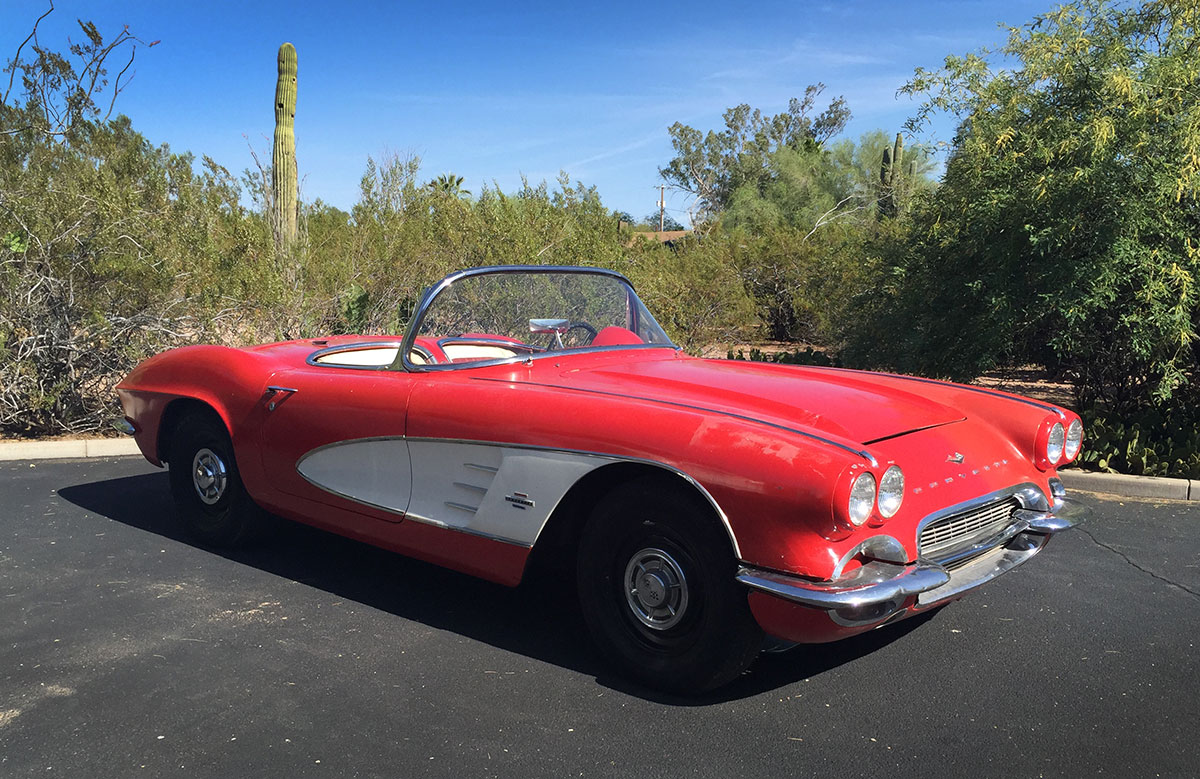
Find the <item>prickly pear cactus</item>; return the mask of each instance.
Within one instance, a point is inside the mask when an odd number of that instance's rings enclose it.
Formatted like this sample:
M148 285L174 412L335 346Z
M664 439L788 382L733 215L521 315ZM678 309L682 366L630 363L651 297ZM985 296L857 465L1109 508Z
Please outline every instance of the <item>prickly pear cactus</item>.
M272 181L274 217L277 239L281 249L289 246L296 240L298 228L297 173L294 126L297 89L297 53L292 43L284 43L278 50L278 76L275 97L275 126L272 165Z
M1108 418L1091 411L1084 411L1085 430L1084 447L1079 462L1084 467L1104 471L1143 475L1200 478L1200 418L1193 406L1162 413L1150 409L1132 418Z

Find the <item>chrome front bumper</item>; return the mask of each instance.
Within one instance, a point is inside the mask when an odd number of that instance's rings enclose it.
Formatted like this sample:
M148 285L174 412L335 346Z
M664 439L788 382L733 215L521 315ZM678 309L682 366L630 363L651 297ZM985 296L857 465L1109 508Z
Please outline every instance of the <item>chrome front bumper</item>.
M1014 513L1013 520L1003 532L955 554L953 559L936 562L920 560L911 564L871 561L844 578L835 581L815 582L788 575L746 567L740 569L736 579L748 587L800 605L829 611L836 622L850 627L883 621L900 613L934 606L956 597L997 577L1023 563L1040 551L1052 535L1080 524L1090 515L1090 508L1068 498L1056 498L1054 507L1045 511L1021 509ZM907 602L915 595L915 605Z

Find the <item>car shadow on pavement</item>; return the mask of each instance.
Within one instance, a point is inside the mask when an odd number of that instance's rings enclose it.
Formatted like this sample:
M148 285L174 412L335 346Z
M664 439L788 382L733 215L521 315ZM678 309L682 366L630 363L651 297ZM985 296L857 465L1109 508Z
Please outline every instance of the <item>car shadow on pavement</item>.
M452 632L509 651L594 677L601 686L644 699L672 706L701 706L746 698L794 684L850 662L899 639L933 615L912 618L889 628L830 644L797 647L787 652L762 655L748 673L721 689L696 697L683 697L652 691L628 681L608 668L590 640L577 603L573 577L540 570L514 590L294 522L278 520L265 540L244 548L216 549L197 543L176 522L166 471L63 487L57 492L62 498L86 510L132 527L428 626Z

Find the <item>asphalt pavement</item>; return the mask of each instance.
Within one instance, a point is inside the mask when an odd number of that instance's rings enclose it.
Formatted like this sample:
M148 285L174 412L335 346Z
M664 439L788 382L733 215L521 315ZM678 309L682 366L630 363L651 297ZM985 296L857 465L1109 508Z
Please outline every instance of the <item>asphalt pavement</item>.
M637 688L609 671L586 636L570 587L547 577L513 591L301 526L285 523L268 543L247 551L221 552L194 546L176 528L165 474L134 457L111 460L0 463L0 777L90 777L617 776L1196 776L1200 771L1200 504L1084 496L1097 510L1088 525L1057 538L1030 563L943 610L850 640L763 657L742 679L708 697L682 700Z

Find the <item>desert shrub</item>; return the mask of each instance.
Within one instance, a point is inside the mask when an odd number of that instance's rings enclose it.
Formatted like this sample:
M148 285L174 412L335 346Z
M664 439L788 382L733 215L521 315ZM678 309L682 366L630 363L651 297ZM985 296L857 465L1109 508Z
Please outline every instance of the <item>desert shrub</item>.
M0 156L0 192L4 193L0 233L14 237L0 244L0 428L17 435L95 429L113 415L112 383L146 355L170 345L206 339L217 340L244 327L249 313L240 302L250 296L267 299L259 281L270 274L261 267L271 261L264 239L238 204L238 189L230 174L207 158L197 174L191 156L174 154L166 147L153 147L122 118L106 123L81 123L63 140L24 138L25 143L6 143Z
M754 304L737 272L738 256L743 249L735 242L712 236L701 238L693 236L678 242L672 247L646 241L635 242L613 266L631 279L647 306L671 338L686 350L695 353L710 343L742 340L760 331Z

